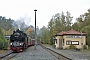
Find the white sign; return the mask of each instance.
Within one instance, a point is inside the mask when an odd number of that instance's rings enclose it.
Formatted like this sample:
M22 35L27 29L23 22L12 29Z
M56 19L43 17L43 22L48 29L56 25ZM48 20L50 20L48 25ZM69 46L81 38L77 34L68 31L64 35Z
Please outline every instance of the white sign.
M72 40L72 44L79 44L79 42L74 42L76 41L73 42Z

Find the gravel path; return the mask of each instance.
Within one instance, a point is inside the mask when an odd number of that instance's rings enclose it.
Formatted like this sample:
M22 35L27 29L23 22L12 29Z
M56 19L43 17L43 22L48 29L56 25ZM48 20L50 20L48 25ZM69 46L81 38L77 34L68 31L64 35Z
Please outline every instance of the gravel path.
M15 58L11 59L12 60L58 60L58 59L46 50L41 47L42 46L37 45L36 48L36 50L34 50L34 46L30 47L25 51L18 54Z

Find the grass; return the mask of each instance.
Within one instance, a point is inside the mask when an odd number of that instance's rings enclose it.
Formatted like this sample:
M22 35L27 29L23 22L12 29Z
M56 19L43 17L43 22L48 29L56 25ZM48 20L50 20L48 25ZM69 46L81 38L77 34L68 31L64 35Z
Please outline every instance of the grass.
M83 49L83 52L90 52L90 47L89 45L88 49ZM82 51L82 50L81 49L81 51Z
M48 46L52 46L49 44L43 44L41 45Z
M0 54L6 53L6 50L0 50Z
M90 47L89 45L87 50L87 48L80 49L80 52L86 53L89 52L90 54Z
M52 45L48 44L42 44L42 45L51 47L50 46L52 47Z

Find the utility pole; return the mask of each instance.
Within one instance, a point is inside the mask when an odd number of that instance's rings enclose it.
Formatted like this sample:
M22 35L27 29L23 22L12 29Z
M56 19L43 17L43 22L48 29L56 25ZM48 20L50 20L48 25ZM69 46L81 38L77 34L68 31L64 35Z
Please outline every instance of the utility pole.
M36 37L37 39L36 27L36 12L37 10L35 8L34 12L35 10L35 51L36 49L37 41Z

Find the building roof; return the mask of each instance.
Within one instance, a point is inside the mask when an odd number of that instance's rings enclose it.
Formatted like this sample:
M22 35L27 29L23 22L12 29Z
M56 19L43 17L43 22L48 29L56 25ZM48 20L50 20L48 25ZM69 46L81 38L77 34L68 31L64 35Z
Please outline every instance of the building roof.
M80 34L85 35L87 34L85 33L79 32L75 30L72 29L68 31L63 31L59 33L55 34L58 35L82 35Z

